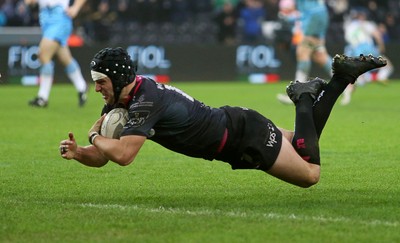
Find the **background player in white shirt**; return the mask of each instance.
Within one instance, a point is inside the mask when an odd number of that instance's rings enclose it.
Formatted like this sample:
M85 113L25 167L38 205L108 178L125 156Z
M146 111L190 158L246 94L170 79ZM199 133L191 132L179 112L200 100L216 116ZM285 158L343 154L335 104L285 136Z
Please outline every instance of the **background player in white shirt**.
M348 44L345 48L345 54L351 56L357 56L361 54L366 55L371 54L375 56L382 56L385 52L385 44L377 25L372 21L368 21L368 10L363 8L357 8L352 10L350 14L349 20L345 22L344 26L345 34L345 39ZM380 82L385 82L393 72L393 65L386 56L385 58L388 62L385 67L376 70L376 80ZM355 85L349 85L344 92L340 104L345 105L349 104L351 100L351 96L355 89ZM358 77L357 85L362 85L373 80L372 72L368 72Z
M54 66L53 59L56 55L61 64L65 67L65 71L68 77L74 85L78 92L79 106L83 106L87 98L86 94L87 88L87 84L83 77L79 64L72 56L71 52L67 44L67 41L73 30L73 19L78 13L86 0L75 0L71 7L68 0L25 0L25 4L31 5L35 4L39 4L40 11L39 18L40 24L42 31L42 38L39 44L39 59L41 63L40 74L40 87L37 96L33 100L29 101L30 105L38 107L47 107L49 98L54 76Z

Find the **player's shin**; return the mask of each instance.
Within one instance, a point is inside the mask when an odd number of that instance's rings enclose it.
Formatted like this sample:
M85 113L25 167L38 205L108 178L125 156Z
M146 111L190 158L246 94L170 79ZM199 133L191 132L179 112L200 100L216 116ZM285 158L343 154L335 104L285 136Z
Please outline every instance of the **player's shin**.
M319 146L319 142L314 123L312 107L314 99L308 94L306 93L301 95L299 100L296 105L295 131L293 139L292 144L294 148L301 157L305 160L310 163L316 164L320 165Z

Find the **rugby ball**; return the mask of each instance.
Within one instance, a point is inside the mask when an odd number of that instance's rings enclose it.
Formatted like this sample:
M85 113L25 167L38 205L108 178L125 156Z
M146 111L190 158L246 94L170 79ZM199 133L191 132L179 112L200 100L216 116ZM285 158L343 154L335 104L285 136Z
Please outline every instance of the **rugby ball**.
M100 131L100 135L105 136L103 137L118 139L123 128L123 127L129 119L128 112L126 109L122 108L116 108L108 112L103 121L101 127Z

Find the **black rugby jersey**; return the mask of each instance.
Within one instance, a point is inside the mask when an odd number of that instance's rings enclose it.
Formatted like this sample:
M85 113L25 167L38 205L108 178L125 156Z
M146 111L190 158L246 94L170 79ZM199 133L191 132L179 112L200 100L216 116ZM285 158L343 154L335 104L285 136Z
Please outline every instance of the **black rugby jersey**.
M132 135L142 135L171 150L180 153L190 156L212 160L217 153L226 129L226 117L225 112L221 109L209 107L178 89L171 86L158 83L149 78L141 76L136 77L137 82L131 93L133 97L127 105L129 113L129 120L122 131L121 136ZM105 107L103 113L110 109Z

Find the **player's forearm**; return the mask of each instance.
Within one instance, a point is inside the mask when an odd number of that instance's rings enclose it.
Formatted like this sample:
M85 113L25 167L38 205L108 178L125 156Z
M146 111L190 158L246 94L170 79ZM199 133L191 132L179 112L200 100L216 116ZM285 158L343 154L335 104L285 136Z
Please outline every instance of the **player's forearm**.
M77 16L82 7L85 2L84 0L78 0L74 1L74 4L67 9L66 12L69 17L74 18Z
M108 159L101 154L94 146L87 146L83 147L78 147L76 151L73 159L87 166L94 167L101 167L108 163Z
M75 0L73 6L77 8L79 11L81 9L84 4L85 4L86 0Z
M126 166L133 162L136 155L140 148L140 145L128 145L120 140L118 139L113 139L107 138L103 136L98 136L94 139L93 143L96 147L105 157L114 162L122 166Z
M35 0L24 0L24 3L27 5L32 5L37 3L37 1Z

